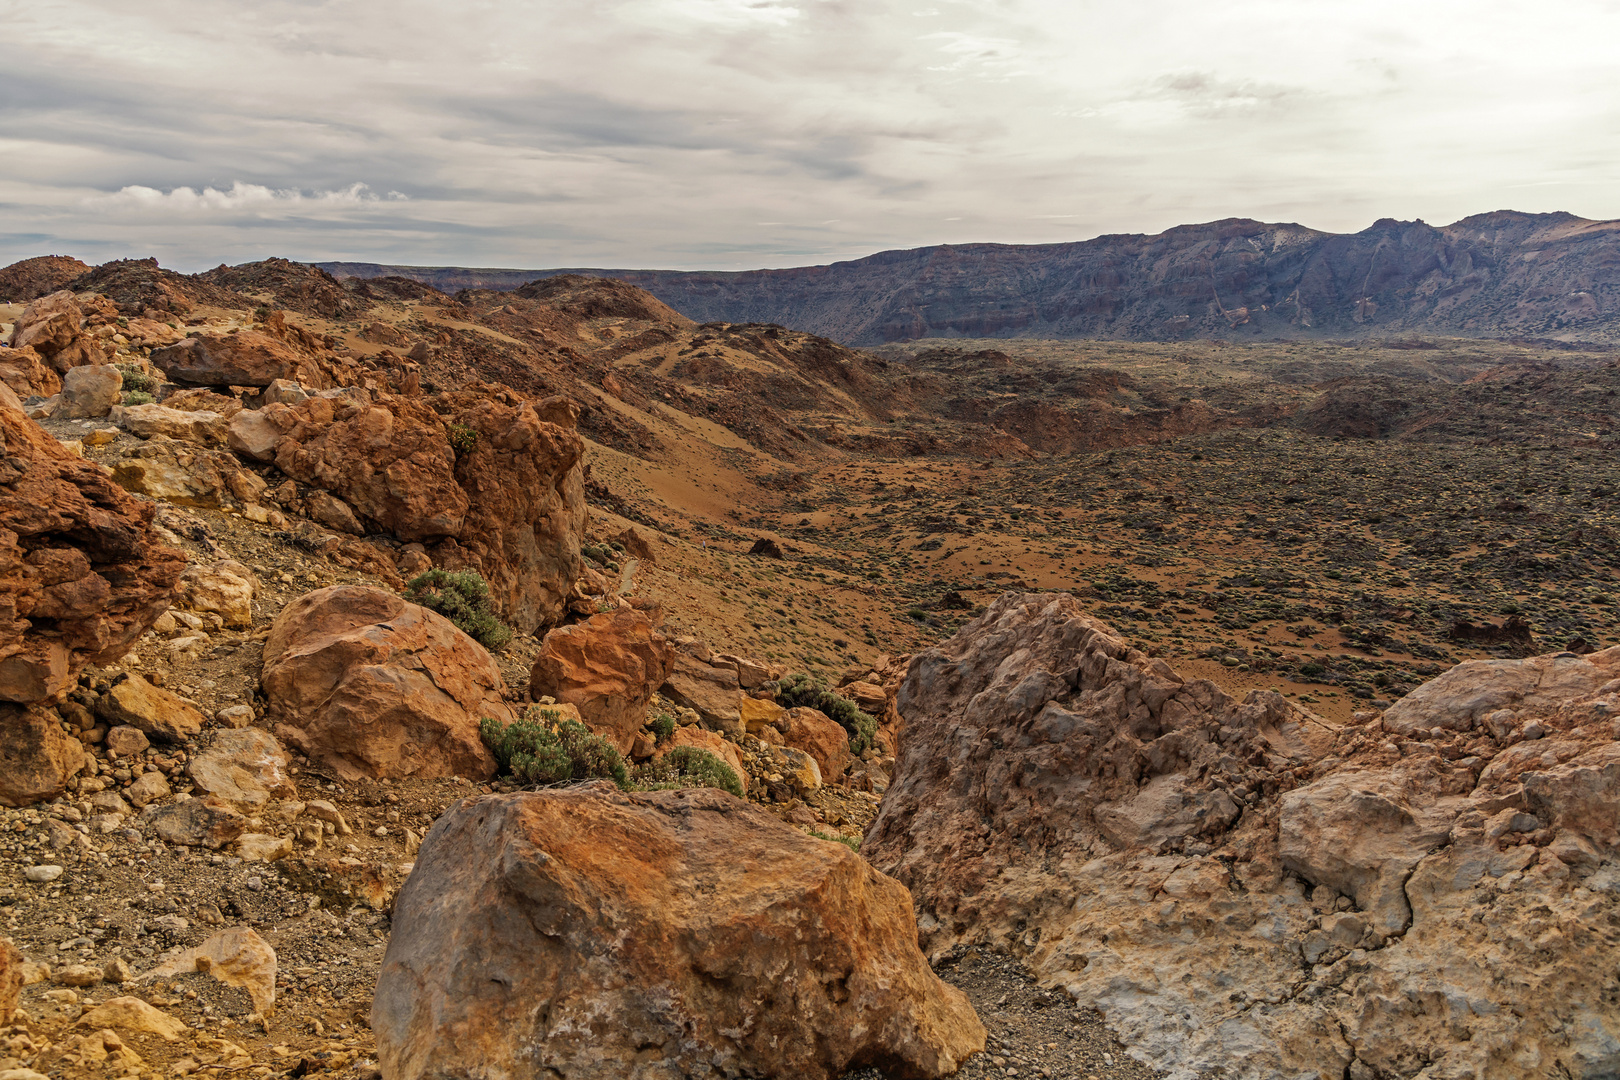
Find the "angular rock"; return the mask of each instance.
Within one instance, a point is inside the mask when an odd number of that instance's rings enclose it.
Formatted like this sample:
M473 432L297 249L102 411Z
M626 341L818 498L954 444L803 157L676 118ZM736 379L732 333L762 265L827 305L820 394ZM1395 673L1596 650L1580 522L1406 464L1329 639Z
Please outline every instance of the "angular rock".
M228 428L225 417L215 412L178 409L159 404L117 406L108 413L109 420L119 427L141 438L162 437L203 447L221 447L227 442Z
M305 501L306 510L310 518L336 531L362 537L367 531L348 503L324 491L316 491L311 493Z
M63 793L70 780L83 769L85 759L83 744L62 731L57 713L36 707L0 704L0 805L20 807L52 799Z
M631 609L621 609L548 632L530 671L530 696L549 696L576 707L583 722L615 745L621 753L628 753L646 720L646 708L652 695L670 674L675 652L646 616Z
M257 1017L268 1018L275 1012L277 956L270 944L250 928L239 926L219 931L195 947L187 949L144 974L141 981L171 977L201 970L227 985L248 990Z
M742 724L748 733L760 736L765 728L775 729L779 732L783 725L788 710L771 700L742 696L738 702L739 713Z
M111 462L113 479L125 490L185 506L238 509L255 505L265 496L268 485L256 474L243 468L233 455L222 450L211 450L155 435L144 444L129 449Z
M252 602L256 592L256 579L245 566L233 560L223 560L208 568L193 563L181 576L176 598L176 606L192 612L209 612L219 614L228 628L250 628L253 621Z
M106 1028L127 1033L155 1034L167 1042L175 1042L188 1028L185 1024L136 997L122 996L111 999L86 1011L78 1020L76 1026L95 1030Z
M62 378L61 402L57 415L67 418L103 417L119 402L123 381L122 373L115 367L110 365L84 365L70 368Z
M1467 660L1407 694L1384 712L1384 725L1392 731L1407 736L1427 733L1432 728L1467 732L1497 710L1511 709L1523 712L1554 707L1561 702L1593 693L1602 685L1620 675L1620 646L1585 656L1561 654L1517 660Z
M479 733L480 720L487 717L505 724L514 720L499 670L485 650L443 617L386 592L355 586L335 586L309 593L286 606L272 625L264 647L261 681L267 701L265 716L281 739L345 780L460 775L484 780L494 774L495 762Z
M211 798L193 799L168 803L147 812L144 818L158 837L166 843L187 846L199 846L217 850L232 842L247 829L248 819L232 810L224 801Z
M274 460L276 446L282 436L279 428L259 410L242 410L230 420L227 430L227 445L234 451L262 463L267 463Z
M14 326L10 342L13 349L33 348L57 374L64 374L78 365L102 363L104 353L95 339L82 331L83 313L73 293L64 290L53 293L30 302Z
M721 730L730 730L741 736L740 692L736 672L723 668L711 667L685 652L676 652L674 665L661 689L662 693L681 706L695 710L706 724Z
M0 642L0 701L35 702L56 696L86 663L104 664L120 658L165 609L185 561L182 553L159 543L151 527L156 508L129 498L95 465L74 455L25 415L11 390L0 386L0 439L5 445L5 466L0 471Z
M149 804L168 797L172 792L162 773L150 770L137 777L125 790L124 795L135 808L143 808Z
M181 743L193 738L200 733L205 717L195 705L165 689L153 686L138 675L129 674L105 693L98 702L97 713L111 725L127 725L135 727L150 737L164 742Z
M210 795L239 809L254 813L276 800L292 800L298 797L296 786L288 772L289 760L275 737L260 729L245 727L220 731L208 749L191 756L186 765L186 772L197 792Z
M20 400L35 396L49 398L60 393L62 386L61 377L45 363L37 351L31 348L0 350L0 383L4 383Z
M249 862L273 862L293 855L293 845L291 839L262 833L245 833L237 838L237 852L243 860Z
M267 386L284 379L318 387L330 385L318 361L306 352L275 336L257 331L239 331L228 335L204 334L186 338L175 345L152 352L151 362L173 381L208 386Z
M984 1031L962 994L938 981L918 952L906 891L839 846L819 842L720 792L695 790L628 795L598 784L563 791L465 800L446 813L430 832L394 907L394 926L374 1000L372 1019L383 1075L403 1080L442 1075L544 1075L576 1080L755 1075L829 1080L859 1062L911 1077L944 1077L983 1046Z
M844 774L855 757L850 752L849 734L842 726L817 709L806 707L796 707L785 712L780 725L785 745L808 754L815 760L824 781L833 782Z

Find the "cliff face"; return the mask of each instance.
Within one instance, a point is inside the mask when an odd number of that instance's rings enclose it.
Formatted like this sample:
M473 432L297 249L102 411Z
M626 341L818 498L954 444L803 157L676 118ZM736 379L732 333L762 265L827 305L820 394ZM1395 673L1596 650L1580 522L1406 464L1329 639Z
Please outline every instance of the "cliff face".
M1043 245L950 245L889 252L826 266L742 272L589 271L636 284L697 321L774 322L860 345L928 337L1090 337L1149 340L1207 337L1342 336L1424 333L1465 336L1532 336L1620 342L1620 221L1595 222L1565 214L1535 215L1504 211L1468 218L1446 227L1385 219L1356 234L1329 234L1294 225L1236 219L1174 228L1158 235L1113 235L1078 243ZM487 272L377 267L372 273L398 273L439 285ZM341 272L369 276L359 264L345 264Z

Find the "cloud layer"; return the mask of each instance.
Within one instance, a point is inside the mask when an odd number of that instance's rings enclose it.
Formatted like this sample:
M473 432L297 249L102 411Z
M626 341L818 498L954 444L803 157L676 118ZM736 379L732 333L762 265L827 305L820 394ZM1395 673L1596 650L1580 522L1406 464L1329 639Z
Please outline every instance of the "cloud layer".
M7 62L0 78L0 260L60 252L91 260L152 254L182 270L273 255L464 265L717 267L792 265L938 242L1069 240L1237 215L1350 231L1384 215L1442 222L1500 207L1620 218L1620 96L1609 43L1620 39L1620 2L1573 0L1530 8L1503 0L1337 3L1003 0L995 4L874 0L513 0L455 5L404 0L384 5L278 0L226 8L199 0L37 0L10 17Z

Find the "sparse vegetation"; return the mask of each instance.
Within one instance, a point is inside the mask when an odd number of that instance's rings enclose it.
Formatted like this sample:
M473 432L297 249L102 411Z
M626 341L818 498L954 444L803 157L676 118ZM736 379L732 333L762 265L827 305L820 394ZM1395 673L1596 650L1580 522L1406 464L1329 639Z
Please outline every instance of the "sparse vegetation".
M709 751L692 746L678 746L661 758L637 766L632 775L634 788L638 790L660 790L701 787L711 787L724 790L740 799L744 797L744 790L736 773L727 763Z
M470 454L476 445L478 436L477 431L468 425L453 422L446 425L446 436L452 449L458 458Z
M808 707L817 709L841 725L849 735L851 752L858 755L873 745L877 727L876 719L863 711L852 701L830 690L823 679L800 673L788 677L778 684L775 694L776 702L786 708Z
M487 584L483 577L474 570L450 571L436 568L425 572L410 580L403 595L405 599L434 611L446 618L489 650L497 651L510 642L513 631L494 613Z
M481 721L481 735L503 772L519 783L545 785L596 779L612 779L622 790L630 790L629 772L621 755L606 739L594 734L582 724L544 706L531 706L521 717L506 725L488 717Z
M119 363L114 366L121 373L123 390L127 393L139 393L146 394L150 400L152 392L157 388L157 381L149 374L133 363Z
M132 391L124 394L121 400L121 404L125 406L135 406L139 405L150 404L154 402L154 398L152 394L141 391Z

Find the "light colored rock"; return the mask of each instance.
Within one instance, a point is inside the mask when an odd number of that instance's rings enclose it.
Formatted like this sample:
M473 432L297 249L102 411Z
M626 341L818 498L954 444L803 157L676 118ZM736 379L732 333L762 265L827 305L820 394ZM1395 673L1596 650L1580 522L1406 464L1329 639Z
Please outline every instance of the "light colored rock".
M760 736L763 729L768 728L780 731L788 710L770 700L742 696L738 702L740 719L747 733Z
M35 883L48 883L59 879L64 871L62 866L48 864L31 866L25 869L24 874L26 880Z
M232 417L227 430L227 445L234 451L262 463L273 461L277 444L282 432L259 410L243 410Z
M245 833L237 839L237 851L243 860L249 862L271 862L291 856L293 852L293 844L291 839L268 834L254 833Z
M516 717L504 699L505 686L497 666L484 649L443 617L389 593L361 587L337 586L310 592L287 606L273 623L264 647L261 680L266 698L266 717L280 739L345 780L462 775L484 780L494 774L495 762L478 731L484 717L508 724Z
M269 1018L275 1012L276 992L277 956L270 944L250 928L239 926L219 931L195 947L184 951L147 972L142 978L142 982L200 971L205 972L226 985L247 989L251 997L256 1017Z
M109 729L103 741L103 745L107 751L117 757L131 757L147 749L151 745L145 733L138 728L130 725L119 725Z
M298 791L288 772L288 758L278 741L271 734L256 728L244 727L219 732L207 750L192 755L186 766L186 771L197 792L214 796L240 810L257 812L274 801L297 799Z
M285 379L275 379L260 394L261 405L280 404L296 404L308 399L310 395L302 386L293 381Z
M775 753L785 781L798 797L807 797L822 788L822 775L815 759L806 752L789 747L784 746L776 748Z
M213 450L155 435L143 444L132 447L110 462L113 479L125 490L182 505L209 508L243 508L256 506L267 490L265 481L252 472L241 467L234 455L222 450Z
M247 628L252 626L253 618L252 602L255 595L257 582L253 574L242 564L233 560L223 560L209 567L193 564L181 575L176 602L178 606L193 612L211 612L220 615L226 627Z
M58 985L78 988L93 987L102 981L102 970L92 966L83 964L74 964L55 970L51 977L52 982Z
M116 367L109 365L83 365L69 369L63 377L59 415L65 418L103 417L119 401L122 387L122 374Z
M577 708L580 718L592 731L607 738L622 753L628 753L646 720L646 709L652 695L668 676L673 660L673 650L644 614L630 609L621 609L548 632L530 670L530 695L537 699L546 695Z
M755 690L771 680L771 675L768 667L763 661L729 654L721 654L713 657L713 666L724 667L737 672L739 685L744 690Z
M620 1078L631 1080L704 1075L755 1075L830 1080L859 1060L914 1078L946 1076L984 1044L984 1031L962 994L938 981L918 952L906 892L847 850L812 838L719 792L701 789L628 795L598 783L563 791L465 800L446 813L430 833L395 905L393 928L374 1000L372 1020L383 1075L408 1080L448 1073Z
M77 1021L76 1027L91 1029L109 1028L119 1032L156 1035L167 1042L175 1042L188 1029L184 1023L134 996L122 996L110 999L86 1011Z
M153 770L148 770L133 781L125 791L125 795L130 803L137 808L143 808L149 804L167 798L172 792L163 774Z
M97 713L111 725L129 725L137 728L150 737L164 742L179 743L195 737L201 730L204 720L202 713L192 703L165 689L153 686L138 675L131 673L115 684L98 700Z
M207 447L224 446L227 440L227 421L221 414L209 411L181 410L153 403L149 404L115 407L107 414L112 423L134 435L144 438L160 436L182 442Z
M247 831L248 820L221 800L210 798L193 798L188 800L167 803L148 811L144 817L158 838L169 844L205 847L218 850Z
M1518 660L1467 660L1407 694L1383 713L1383 723L1390 731L1410 737L1436 727L1456 731L1468 731L1489 715L1506 708L1526 713L1594 693L1603 683L1620 676L1620 646L1581 657L1569 653Z
M216 713L216 718L220 723L229 728L242 728L251 724L255 717L254 709L250 706L243 705L225 707Z

